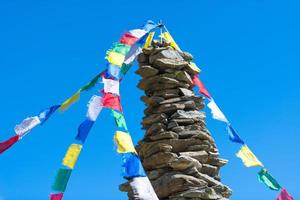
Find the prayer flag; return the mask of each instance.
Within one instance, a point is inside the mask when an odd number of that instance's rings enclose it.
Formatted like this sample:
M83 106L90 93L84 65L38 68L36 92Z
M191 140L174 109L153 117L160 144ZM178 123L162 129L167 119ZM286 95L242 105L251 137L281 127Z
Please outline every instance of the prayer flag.
M243 145L239 151L236 155L237 157L241 158L243 162L246 167L252 167L259 166L263 167L263 165L256 157L253 153L248 147L247 145Z
M244 144L245 144L244 142L233 128L230 124L227 124L227 130L229 135L229 139L233 142L239 143L243 145Z
M52 186L52 190L59 192L64 192L66 189L67 184L69 179L71 175L72 170L70 169L66 169L60 168L62 169L59 169L55 178L55 181L53 185Z
M130 69L132 67L132 63L128 64L123 64L121 69L121 73L124 75L126 75L126 74Z
M103 107L111 108L119 111L122 112L122 108L120 102L120 97L116 95L109 93L105 93L104 91L104 95L102 103Z
M153 21L149 20L148 20L144 26L141 28L147 32L149 32L155 28L157 27L157 23L156 25Z
M142 29L132 29L134 30L130 30L129 33L135 37L137 38L141 38L143 36L147 33L147 31Z
M263 168L258 172L258 177L259 181L265 184L266 186L272 190L278 191L282 188L281 187L277 181L268 173L267 169Z
M124 63L125 64L127 65L132 63L138 55L142 52L142 47L141 49L140 44L136 43L130 50L128 54L127 54L125 58Z
M136 153L136 151L133 144L132 140L129 134L125 132L120 131L116 131L115 136L114 134L114 139L117 145L117 152L120 153L130 153L128 152Z
M141 162L139 158L136 154L128 153L124 154L123 155L123 176L127 178L140 177L145 177L147 176L145 172Z
M69 108L72 104L79 100L80 96L80 91L81 90L77 91L74 95L69 98L64 102L62 104L59 109L60 111L64 111Z
M0 154L7 150L8 149L13 145L19 140L19 135L16 135L3 142L0 142Z
M155 32L150 32L147 38L145 43L144 48L149 48L147 47L151 46L152 41L155 34Z
M81 91L88 91L89 90L96 85L100 76L99 74L95 77L88 83L79 90Z
M202 83L197 75L195 75L192 80L193 80L194 85L198 86L199 88L199 92L205 96L209 99L211 99L211 97L209 93L206 89L203 83Z
M106 70L107 74L106 72L106 78L112 78L116 80L119 80L120 78L120 67L113 65L109 63L107 67L107 72Z
M20 123L22 124L16 125L14 129L17 135L19 135L20 139L24 136L32 129L36 126L41 123L41 122L38 116L33 116L35 117L31 117L27 118Z
M138 38L132 35L128 32L126 32L122 37L119 42L127 45L132 46L138 39Z
M114 65L116 65L120 67L121 67L124 61L125 57L124 55L116 52L110 51L109 52L108 50L107 55L105 58L109 61L108 62Z
M50 200L62 200L63 198L63 193L58 193L56 194L51 194L50 196Z
M87 118L91 120L92 121L96 121L96 120L102 109L103 108L102 103L102 97L95 95L90 99L90 100L87 106L88 108L87 114Z
M82 148L82 145L76 144L72 144L69 148L63 160L63 165L64 165L72 169L73 169L75 165Z
M112 114L118 127L121 128L125 128L123 129L128 130L127 127L125 119L123 115L123 114L120 113L112 109L111 112L112 110Z
M103 78L104 88L104 92L109 93L115 94L119 96L120 95L119 92L119 81L114 80L110 79Z
M159 200L148 178L149 177L135 177L131 182L130 180L130 185L132 189L134 199L145 200Z
M76 138L74 139L81 141L83 143L84 143L94 123L94 122L88 119L87 119L83 122L82 122L78 128L78 132Z
M176 50L181 51L181 50L174 40L170 33L168 32L163 32L161 37L163 37L167 43L170 43L172 47L174 47Z
M291 196L289 194L286 189L283 188L277 198L277 200L293 200L295 199Z
M125 44L119 43L115 43L112 48L113 49L108 50L110 51L114 51L113 52L119 53L125 56L129 51L131 47L131 46Z
M60 106L61 105L53 105L55 106L51 106L51 107L44 110L45 111L40 112L39 117L38 115L40 122L41 120L41 125L45 123L50 117Z
M211 110L212 116L214 119L222 121L228 123L228 121L224 114L223 113L214 101L215 100L211 100L207 105Z

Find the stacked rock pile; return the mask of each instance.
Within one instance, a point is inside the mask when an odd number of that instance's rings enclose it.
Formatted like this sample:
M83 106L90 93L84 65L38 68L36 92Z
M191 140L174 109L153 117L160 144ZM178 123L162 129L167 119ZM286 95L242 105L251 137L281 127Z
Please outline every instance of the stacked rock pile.
M206 127L205 120L205 113L198 110L204 109L203 98L195 95L192 89L193 86L192 77L198 73L190 63L193 59L191 54L174 50L169 44L154 41L151 47L143 49L143 53L138 56L139 68L136 73L143 77L137 86L146 93L140 98L146 104L145 115L142 121L142 128L146 130L144 138L138 143L137 150L150 180L160 200L223 200L228 199L231 195L231 190L220 182L219 172L220 168L226 164L227 160L219 158L218 150L212 137ZM129 199L134 199L131 194L130 188L127 183L120 186L120 189L128 192Z

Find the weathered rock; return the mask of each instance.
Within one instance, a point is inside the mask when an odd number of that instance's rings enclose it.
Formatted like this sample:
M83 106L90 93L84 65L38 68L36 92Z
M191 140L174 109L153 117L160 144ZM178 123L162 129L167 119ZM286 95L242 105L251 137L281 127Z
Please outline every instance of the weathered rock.
M180 54L183 58L185 60L189 62L193 60L193 57L190 53L186 52L180 52Z
M146 96L142 96L140 99L147 105L149 106L153 106L158 105L165 100L163 99L165 98L154 96L150 97Z
M184 191L190 188L197 187L202 187L208 185L205 181L198 179L192 176L181 174L167 173L163 175L163 176L156 180L152 182L154 188L159 198L162 199L174 193Z
M167 168L162 168L160 169L159 169L148 171L148 175L147 173L149 179L152 180L154 180L160 177L165 173L169 171L168 170Z
M172 49L168 48L169 49L164 49L158 52L155 52L150 55L149 62L151 64L155 62L155 60L159 59L164 58L180 61L183 61L184 60L182 56L181 57L180 53Z
M172 69L181 70L179 69L185 68L185 67L190 69L188 62L184 61L179 61L166 58L162 58L155 60L153 64L153 68L154 67L160 70Z
M152 135L165 131L166 129L166 125L162 123L154 123L147 129L146 133L147 137L148 135Z
M185 150L190 151L198 151L203 150L207 151L211 148L210 147L208 144L203 144L201 145L194 145L190 146Z
M167 115L163 114L153 114L144 118L142 124L144 128L146 127L150 127L153 123L157 123L159 122L164 124L167 123L168 119L167 121Z
M149 136L149 138L152 142L153 141L168 139L177 139L178 137L178 136L175 132L169 131L165 131L167 132L161 132L157 134Z
M208 175L212 177L214 177L218 175L218 167L207 164L203 164L202 166L201 173L207 174Z
M162 90L158 90L154 91L153 96L159 96L166 99L177 97L181 96L179 95L179 91L176 87L176 89L170 89Z
M191 157L187 156L179 156L178 159L173 161L170 165L170 167L177 171L182 171L192 167L197 167L195 168L199 170L199 172L202 168L202 166L199 161Z
M195 199L212 200L219 200L223 197L222 196L217 194L214 189L210 188L205 188L201 189L202 188L198 189L192 189L181 193L170 197L170 200L178 200L181 196L182 198L182 200L191 199Z
M149 59L149 56L145 54L139 54L137 58L139 63L148 63Z
M152 77L153 76L157 74L158 74L159 71L158 70L154 68L149 65L145 65L140 67L139 68L136 72L136 74L138 74L144 78Z
M139 152L142 158L147 158L153 155L154 154L161 152L171 152L173 148L171 145L162 143L158 143L154 144L150 146L146 147L146 149L142 149L142 151L140 148Z
M195 95L194 92L188 89L184 88L179 88L180 93L181 95L190 97Z
M155 169L163 168L168 167L170 163L176 159L177 159L177 155L173 153L167 152L160 152L155 154L154 154L146 159L144 161L143 159L143 164L144 168L148 170Z
M208 153L205 151L196 151L198 152L192 151L194 152L180 152L179 155L182 156L186 156L191 157L197 160L201 163L206 163L208 159Z
M186 118L189 119L193 119L195 121L199 121L204 120L205 117L203 113L195 110L191 111L177 110L171 117L171 118L182 119ZM160 102L162 103L165 101Z

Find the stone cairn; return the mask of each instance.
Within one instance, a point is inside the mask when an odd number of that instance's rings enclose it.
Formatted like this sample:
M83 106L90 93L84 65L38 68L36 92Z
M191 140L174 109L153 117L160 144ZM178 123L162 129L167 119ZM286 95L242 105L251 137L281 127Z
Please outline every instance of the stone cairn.
M191 77L197 73L193 67L189 64L193 58L191 54L174 50L169 44L163 42L153 41L151 47L142 49L144 50L138 57L139 69L135 72L140 75L142 79L137 86L144 91L146 95L141 97L146 106L142 126L145 130L145 135L136 148L140 157L147 174L160 200L227 200L231 195L231 190L220 182L219 172L220 168L226 164L227 160L219 158L218 150L214 141L206 127L205 120L205 112L198 111L204 108L203 98L195 95L192 89L193 85ZM128 192L129 199L134 199L131 189L128 183L120 185L120 190Z

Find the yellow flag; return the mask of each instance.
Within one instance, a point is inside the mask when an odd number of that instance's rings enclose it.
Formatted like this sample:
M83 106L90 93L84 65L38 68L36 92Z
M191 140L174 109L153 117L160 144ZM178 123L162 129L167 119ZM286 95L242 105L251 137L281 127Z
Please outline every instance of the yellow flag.
M74 95L69 98L64 102L62 104L59 109L61 111L66 111L64 110L68 109L69 106L79 100L80 96L80 91L77 91Z
M109 60L107 61L114 65L116 65L120 67L122 66L125 59L125 56L124 55L113 51L111 51L107 52L107 54L106 59Z
M128 152L136 153L136 151L133 144L131 137L128 133L120 131L116 131L115 136L114 134L114 139L117 145L117 152L120 153L130 153Z
M146 40L145 44L143 48L148 48L150 46L154 36L155 32L150 32Z
M181 51L181 50L174 40L172 36L171 36L169 32L165 32L163 33L162 34L163 39L164 38L166 42L171 43L171 46L175 48L176 50Z
M71 168L72 169L73 169L75 165L79 155L82 148L82 145L76 144L72 144L69 148L63 160L63 165L64 165Z
M236 155L237 157L241 158L243 162L246 167L252 167L259 166L263 167L263 165L256 157L253 153L248 147L247 145L243 145L242 147Z
M195 72L200 73L201 71L199 67L193 62L190 62L189 65Z

